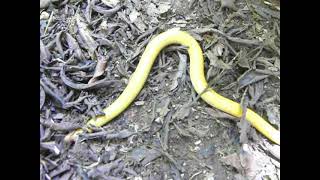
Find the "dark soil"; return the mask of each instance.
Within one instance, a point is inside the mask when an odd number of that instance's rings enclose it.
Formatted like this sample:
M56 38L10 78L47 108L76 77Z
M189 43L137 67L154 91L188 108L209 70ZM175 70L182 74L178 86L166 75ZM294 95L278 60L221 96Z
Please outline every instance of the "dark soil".
M186 48L178 45L168 47L161 52L155 63L144 88L131 106L119 116L103 127L95 129L94 133L84 134L76 143L65 143L63 139L69 133L83 126L92 117L103 115L102 110L109 105L121 94L135 68L144 49L151 38L170 28L177 27L188 32L199 41L204 53L206 77L212 88L222 95L242 104L244 108L251 108L280 130L280 6L278 0L268 1L238 0L162 0L90 0L86 1L76 0L41 0L40 21L40 179L170 179L204 179L208 180L237 179L280 179L280 158L276 147L245 121L233 117L215 109L200 99L194 90L189 77L189 62Z

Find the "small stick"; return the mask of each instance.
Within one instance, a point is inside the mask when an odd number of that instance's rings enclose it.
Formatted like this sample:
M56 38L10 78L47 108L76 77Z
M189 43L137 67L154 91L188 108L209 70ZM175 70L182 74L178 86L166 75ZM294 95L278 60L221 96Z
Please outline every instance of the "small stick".
M46 35L48 28L51 23L54 11L52 11L48 21L48 23L45 29L44 34L45 35Z

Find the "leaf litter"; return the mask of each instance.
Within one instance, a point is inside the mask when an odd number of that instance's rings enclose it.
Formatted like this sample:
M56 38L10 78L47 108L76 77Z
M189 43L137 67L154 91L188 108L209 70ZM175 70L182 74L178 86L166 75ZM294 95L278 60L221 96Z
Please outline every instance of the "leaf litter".
M194 91L190 80L187 47L172 46L161 52L149 76L146 84L134 104L105 127L95 129L93 133L84 134L75 144L65 144L62 137L72 130L80 128L92 117L103 115L102 109L110 105L123 90L132 74L147 43L157 34L173 27L178 27L189 32L198 40L204 52L206 77L211 86L220 94L241 103L243 108L252 108L272 123L275 127L280 128L280 101L279 97L280 77L280 6L271 2L257 2L249 0L193 1L186 2L181 0L171 1L150 0L146 1L128 0L52 1L42 0L40 4L40 161L40 179L158 179L162 173L166 178L183 179L197 178L204 179L250 178L267 177L274 180L280 172L279 147L272 145L245 121L231 116L207 105ZM232 155L230 160L223 160L225 156ZM226 163L236 168L231 170Z

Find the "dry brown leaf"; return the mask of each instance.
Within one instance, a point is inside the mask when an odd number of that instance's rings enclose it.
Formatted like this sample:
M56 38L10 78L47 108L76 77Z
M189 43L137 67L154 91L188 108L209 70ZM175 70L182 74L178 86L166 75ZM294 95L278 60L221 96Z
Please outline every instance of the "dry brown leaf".
M51 55L48 49L44 44L42 40L40 40L40 60L50 61L49 60L51 59Z
M91 33L91 32L87 26L87 24L83 22L82 23L82 19L78 13L76 16L76 23L78 28L78 32L81 39L83 43L85 49L87 49L90 55L91 57L98 46L98 43L92 38Z
M159 108L157 108L157 112L158 112L160 117L163 117L167 115L170 110L168 107L171 101L171 98L169 97L165 97L167 98L163 98L160 103L159 106Z
M205 53L208 58L210 62L210 66L211 65L217 68L224 69L231 69L232 67L228 64L224 63L217 55L214 51L208 51ZM219 51L221 50L217 51L215 52L221 52Z
M141 162L142 165L145 165L150 162L161 156L161 154L160 152L156 150L151 148L151 149L144 146L140 146L142 147L138 147L131 151L130 156L129 154L130 159L131 159L137 162Z
M239 155L236 153L232 153L234 154L231 154L227 156L221 158L221 161L225 164L231 166L235 168L239 171L243 170L242 169L242 167L240 161Z
M251 84L248 89L248 90L250 97L251 95L251 100L249 102L250 106L251 106L255 105L260 98L264 93L264 83L265 82L261 81L259 82L258 82L251 86Z
M185 81L186 72L187 68L187 55L183 54L182 54L178 52L180 62L179 60L179 62L178 71L176 73L174 77L173 82L171 85L170 90L171 91L177 88L180 82L181 83Z
M276 126L280 127L280 106L275 104L269 104L268 106L267 104L266 110L269 122L272 124L276 125Z
M169 2L159 2L158 9L159 9L159 13L161 14L165 13L170 9L171 5L171 3Z
M184 119L190 115L191 111L191 107L187 104L185 105L184 105L179 109L177 110L173 116L174 120L175 119L181 120Z
M246 71L244 74L239 77L237 81L238 81L239 89L243 88L249 85L264 79L270 76L259 72L258 72L255 70L249 69L251 70Z
M237 60L237 65L238 65L243 68L248 68L249 70L250 66L248 59L246 50L242 49L241 49L239 53L238 62Z
M140 14L137 10L133 9L129 15L129 19L133 24L135 22L140 15Z
M108 55L107 57L98 56L98 60L93 77L89 80L88 84L91 84L99 80L99 77L103 75L105 71L107 63L108 58L109 59Z
M253 145L243 144L241 153L239 154L235 153L222 158L221 159L221 160L224 164L229 165L237 169L237 170L243 177L254 180L259 180L263 179L268 178L272 180L278 180L279 178L279 172L275 165L272 163L271 158L264 153L261 152L261 148L260 150L257 145Z
M234 120L238 120L238 118L223 112L222 111L211 108L205 108L205 111L209 114L210 114L211 117L216 118L218 119L223 118Z
M203 130L197 129L191 126L190 125L187 129L187 131L188 131L193 134L197 136L202 138L203 137L209 136L208 135L208 133L210 129Z
M66 31L65 35L66 33L66 39L69 49L73 50L76 58L81 59L79 60L84 60L84 56L83 55L80 47L76 40L68 33Z

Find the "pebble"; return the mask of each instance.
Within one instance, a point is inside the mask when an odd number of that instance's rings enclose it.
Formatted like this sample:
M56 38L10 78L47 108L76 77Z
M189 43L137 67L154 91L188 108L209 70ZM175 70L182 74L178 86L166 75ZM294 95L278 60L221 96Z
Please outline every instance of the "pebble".
M100 28L103 30L107 30L108 29L107 26L107 21L105 20L100 24Z
M135 105L140 106L145 104L145 102L143 101L137 101L136 100Z
M138 176L139 177L134 177L134 180L142 180L142 177Z
M200 147L196 146L197 147L194 147L193 151L196 152L200 150Z
M212 173L207 173L204 178L204 180L214 180L214 175L216 174Z
M155 119L155 123L156 121L157 123L162 124L161 119L161 117L159 117Z
M201 140L199 140L193 143L196 145L199 145L201 142Z
M40 15L40 20L48 20L50 15L50 14L45 11L43 11Z

